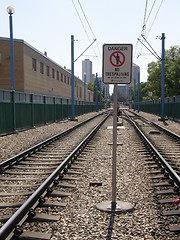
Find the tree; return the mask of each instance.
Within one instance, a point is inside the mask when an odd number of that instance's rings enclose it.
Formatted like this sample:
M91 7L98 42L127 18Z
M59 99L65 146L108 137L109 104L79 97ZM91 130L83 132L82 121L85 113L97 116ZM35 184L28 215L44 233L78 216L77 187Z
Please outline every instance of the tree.
M170 49L165 51L165 97L170 96L176 95L180 95L180 48L177 46L173 46L175 47L170 47ZM148 77L147 82L144 87L145 87L147 92L153 92L153 97L151 98L156 99L160 98L161 94L161 61L157 61L159 62L152 62L148 64L148 72L149 76ZM145 97L143 94L143 98Z
M152 62L148 64L148 74L149 74L147 82L147 92L152 92L153 94L152 98L154 99L158 99L161 95L161 62L159 61L157 62Z
M165 81L166 79L165 91L167 96L180 95L180 48L177 46L173 46L175 47L171 47L169 51L168 49L166 52L165 71L165 77L166 75Z

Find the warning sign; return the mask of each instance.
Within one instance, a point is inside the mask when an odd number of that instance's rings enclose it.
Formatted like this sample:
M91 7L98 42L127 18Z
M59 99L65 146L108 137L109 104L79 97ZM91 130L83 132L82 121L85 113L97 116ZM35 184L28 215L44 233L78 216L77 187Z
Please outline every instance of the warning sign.
M131 82L132 68L132 44L104 44L103 47L103 81L104 83L113 84L128 84Z
M123 53L119 51L117 51L113 52L110 56L110 61L113 66L117 67L122 66L125 61L125 57Z

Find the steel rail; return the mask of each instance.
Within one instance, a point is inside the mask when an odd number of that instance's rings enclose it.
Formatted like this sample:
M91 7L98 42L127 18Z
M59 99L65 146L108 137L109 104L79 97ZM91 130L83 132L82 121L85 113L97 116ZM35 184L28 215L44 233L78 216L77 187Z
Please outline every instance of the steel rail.
M177 134L167 129L162 126L160 126L160 125L153 122L149 122L157 128L161 130L166 133L166 134L174 139L177 139L175 140L180 141L180 136Z
M180 141L180 136L177 134L173 132L162 126L161 126L158 124L151 121L150 121L144 117L139 115L139 114L136 113L129 110L127 110L136 116L142 119L147 123L152 125L164 132L169 136L178 141Z
M134 121L127 117L124 117L124 119L125 119L131 123L134 127L140 137L149 147L153 153L158 159L161 164L161 165L166 172L174 182L177 188L179 189L180 187L180 178L179 176L174 170L168 163L164 158L153 145L140 129Z
M41 142L42 143L37 144L18 154L0 163L0 173L4 173L2 172L8 168L8 167L12 166L18 162L19 162L30 156L36 152L47 146L53 142L65 136L74 130L90 121L99 116L103 114L101 113L99 114L98 114L81 122L82 123L77 124L74 126L70 128L69 128L61 133L59 133Z
M13 236L17 236L21 234L22 234L22 229L19 227L24 223L30 214L31 216L32 209L36 207L41 199L41 197L47 195L48 191L48 188L52 185L57 183L54 181L57 181L59 176L63 171L69 167L69 163L73 162L93 137L102 125L110 115L112 113L108 113L100 122L85 138L64 160L41 185L27 200L5 223L0 229L0 239L3 240L11 239Z

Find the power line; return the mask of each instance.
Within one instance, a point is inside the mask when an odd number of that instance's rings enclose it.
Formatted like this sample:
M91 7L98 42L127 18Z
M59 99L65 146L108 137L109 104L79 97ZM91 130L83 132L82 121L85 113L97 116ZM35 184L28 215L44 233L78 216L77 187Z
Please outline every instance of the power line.
M88 34L82 20L77 9L73 0L72 1L73 5L75 9L80 21L85 32L87 37L89 40L89 42L91 42Z
M158 0L154 0L153 4L152 5L149 13L147 18L146 20L147 8L148 0L146 0L144 16L143 25L141 35L138 39L139 43L140 41L142 45L140 51L139 55L137 57L141 56L142 54L142 50L144 45L157 59L159 59L159 56L158 55L147 41L145 38L146 34L146 25L148 21L149 20L153 10L156 2ZM147 37L148 36L156 19L162 5L163 1L164 0L161 0L161 2L159 6L153 21L148 31ZM146 42L150 47L153 50L153 54L151 51L151 50L146 47L144 42ZM140 38L142 35L143 39L141 40Z
M149 52L151 52L151 54L155 56L158 60L160 60L158 56L155 55L153 51L146 46L142 41L143 40L139 39L137 40L140 41L143 46L147 49L148 49Z
M94 38L95 39L97 39L93 31L91 26L90 25L88 20L84 11L81 2L80 4L80 0L78 0L78 2L80 6L82 12L87 23ZM99 48L97 40L96 42L97 47L98 49L100 57L101 55Z
M78 2L80 6L81 10L88 25L90 29L92 34L93 34L94 38L96 39L95 35L92 29L86 16L81 4L79 0L78 1Z
M149 27L148 36L150 32L155 21L159 12L163 2L163 0L162 0L157 11L153 21L150 28Z
M82 19L81 18L77 8L73 0L72 1L73 5L79 18L84 30L89 41L91 43L91 41L87 31L84 24ZM84 11L82 5L79 0L78 1L79 5L85 19L92 34L95 39L97 39L93 31L88 20ZM101 55L98 44L97 45L97 40L96 41L97 46L99 53L100 57ZM94 52L95 56L97 55L93 47L92 48ZM100 62L98 58L97 58L99 63L100 65ZM91 47L92 44L90 44ZM80 57L82 55L81 53Z
M144 12L144 16L143 23L142 31L141 35L145 35L146 25L146 16L147 10L148 0L146 0L145 8Z
M145 41L152 50L154 54L153 55L159 60L161 60L161 58L156 52L153 48L145 38L146 37L142 36ZM146 46L146 48L147 48L147 47Z
M148 20L151 14L155 4L156 0L154 0L153 4L150 11L145 23L147 23Z
M94 41L81 53L79 57L74 60L74 62L78 60L83 54L83 53L87 51L90 47L96 40L95 38Z

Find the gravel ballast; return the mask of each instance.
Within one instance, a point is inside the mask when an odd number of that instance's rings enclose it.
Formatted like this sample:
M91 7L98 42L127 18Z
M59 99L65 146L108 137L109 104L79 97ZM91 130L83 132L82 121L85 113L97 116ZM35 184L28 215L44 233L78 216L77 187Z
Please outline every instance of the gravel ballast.
M124 129L117 130L117 142L120 143L117 148L117 200L130 202L134 207L134 211L125 213L113 214L102 212L97 209L97 204L111 199L112 183L112 130L108 130L107 127L112 125L112 116L97 134L90 146L92 147L87 156L80 156L78 161L82 161L84 168L79 181L77 181L77 187L75 191L71 196L67 198L67 207L63 210L59 212L60 218L58 222L53 224L53 234L52 239L63 240L85 240L89 239L96 240L120 239L125 240L153 240L157 239L164 240L174 240L179 238L168 231L164 232L161 230L158 211L156 208L156 204L153 198L153 192L149 176L145 167L143 159L137 151L137 145L140 141L135 137L134 130L124 121ZM68 121L59 123L55 123L26 131L2 137L0 137L0 162L45 139L74 125L77 122ZM179 129L179 124L171 121L167 121L169 129L178 133ZM142 113L143 117L147 117L151 120L159 120L156 116ZM78 117L78 122L95 114L93 113ZM97 186L91 186L90 183L102 183Z

